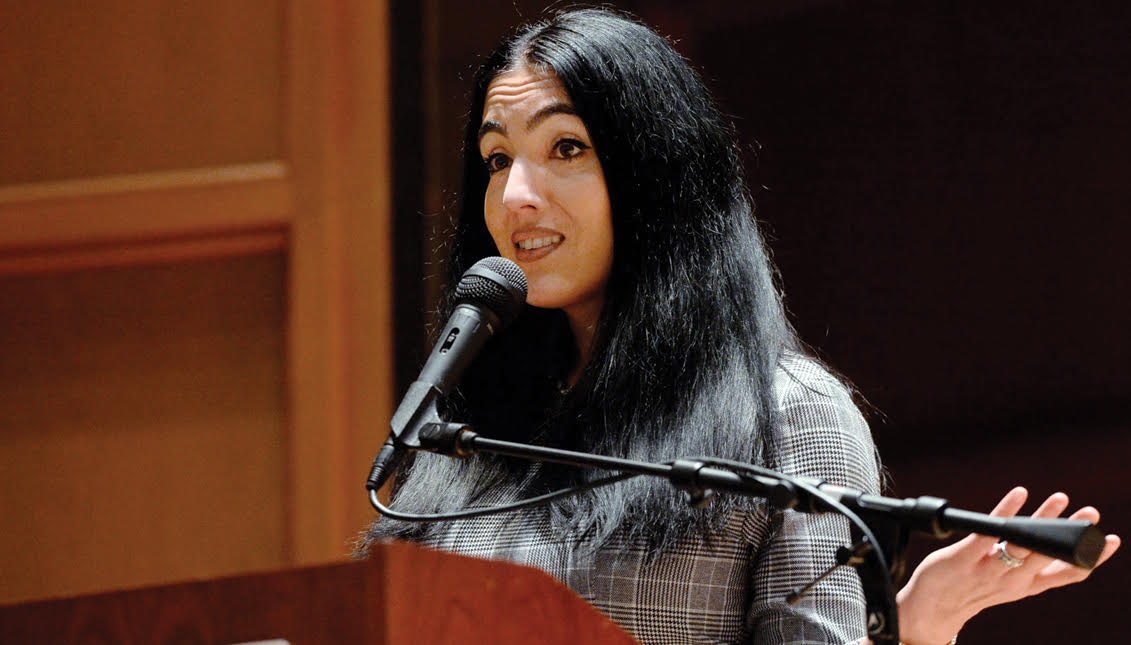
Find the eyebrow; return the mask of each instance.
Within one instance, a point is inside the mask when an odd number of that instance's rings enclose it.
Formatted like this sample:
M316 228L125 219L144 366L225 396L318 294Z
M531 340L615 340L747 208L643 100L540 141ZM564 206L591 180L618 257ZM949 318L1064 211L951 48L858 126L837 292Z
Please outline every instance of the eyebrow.
M562 102L556 102L541 108L528 119L525 125L525 130L529 132L535 129L544 121L553 115L562 114L572 115L576 116L576 112L572 105ZM483 122L478 131L478 139L480 140L490 132L497 132L505 136L506 134L506 128L502 123L492 120L488 120Z

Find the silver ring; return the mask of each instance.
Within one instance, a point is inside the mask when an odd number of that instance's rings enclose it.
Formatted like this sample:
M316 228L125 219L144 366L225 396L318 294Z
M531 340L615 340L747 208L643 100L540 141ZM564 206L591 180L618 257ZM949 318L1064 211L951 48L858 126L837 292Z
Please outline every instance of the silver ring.
M1025 560L1012 555L1007 551L1004 540L995 544L996 557L1004 564L1011 569L1019 567L1023 565Z

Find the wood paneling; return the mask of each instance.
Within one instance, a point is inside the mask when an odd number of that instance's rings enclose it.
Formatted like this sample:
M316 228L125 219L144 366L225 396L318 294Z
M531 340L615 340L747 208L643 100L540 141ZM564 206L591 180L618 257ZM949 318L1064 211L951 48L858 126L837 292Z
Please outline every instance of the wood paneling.
M391 270L389 161L386 143L389 128L387 42L387 10L385 4L358 0L336 0L326 3L294 2L289 33L290 103L293 107L289 144L295 184L296 216L291 231L291 324L288 338L291 381L291 416L294 435L292 458L294 561L309 564L323 560L328 553L340 553L344 542L373 517L362 485L372 459L387 434L392 408Z
M55 247L0 255L0 276L72 271L97 268L176 263L188 260L234 257L286 250L286 235L278 229L232 233L221 236L201 237L165 238L151 241L141 240L128 242Z
M25 250L31 248L113 242L193 235L222 235L232 231L271 228L283 229L293 216L294 205L285 164L277 161L258 164L193 169L154 173L74 179L63 181L0 186L0 252Z
M286 563L286 517L282 490L286 460L285 375L284 369L285 267L281 253L216 261L0 278L0 509L6 527L0 534L0 598L5 600L63 594L278 566Z
M166 2L123 0L63 0L51 2L0 2L0 86L5 90L0 105L0 185L242 163L281 158L286 107L283 103L283 30L285 7L282 2L228 2L221 0Z
M286 248L285 231L294 207L285 165L279 161L257 164L37 183L0 187L0 275L4 275L176 261L193 258L234 256Z
M347 558L351 539L372 516L361 482L388 426L392 406L387 81L387 6L383 0L286 0L276 3L144 3L98 0L93 3L3 3L0 12L0 289L0 332L5 334L0 374L0 515L22 525L0 538L0 602Z

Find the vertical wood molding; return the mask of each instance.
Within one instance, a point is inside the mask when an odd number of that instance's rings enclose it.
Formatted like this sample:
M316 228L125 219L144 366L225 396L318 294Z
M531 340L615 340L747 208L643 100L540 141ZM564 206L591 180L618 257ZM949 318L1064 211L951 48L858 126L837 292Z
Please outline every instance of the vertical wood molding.
M386 0L292 0L288 17L288 157L294 173L296 208L291 231L288 347L290 447L291 468L288 484L289 556L296 565L345 558L350 540L371 516L362 486L368 464L383 438L392 405L390 207L388 59L388 9Z

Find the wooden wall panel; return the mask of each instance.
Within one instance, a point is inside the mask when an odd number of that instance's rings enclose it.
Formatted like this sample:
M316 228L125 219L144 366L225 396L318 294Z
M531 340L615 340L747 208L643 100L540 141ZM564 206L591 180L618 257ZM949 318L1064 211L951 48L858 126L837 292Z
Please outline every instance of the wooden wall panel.
M289 340L291 385L291 417L295 441L292 455L295 561L302 564L324 561L329 554L343 554L342 546L374 516L363 487L369 465L388 432L392 408L392 268L390 172L389 163L388 17L386 3L361 0L334 0L330 2L293 2L289 26L290 103L293 107L288 143L293 174L296 215L291 230L291 311Z
M285 228L293 213L292 189L283 162L266 163L27 184L0 188L0 275L151 262L171 262L193 257L219 257L285 249Z
M392 407L387 3L382 0L284 0L274 3L96 1L92 3L3 3L0 11L0 274L0 333L6 334L0 373L0 514L24 525L0 539L0 602L348 558L350 540L372 516L361 483L387 429Z
M0 533L0 601L63 594L280 566L287 561L286 511L282 494L287 451L284 356L285 266L283 255L277 254L169 265L0 278L0 506L5 528Z
M0 2L0 86L5 90L0 105L0 184L7 184L263 161L281 158L284 124L282 65L284 6L279 2L228 2L221 0L170 2L123 0L63 0L56 2Z

